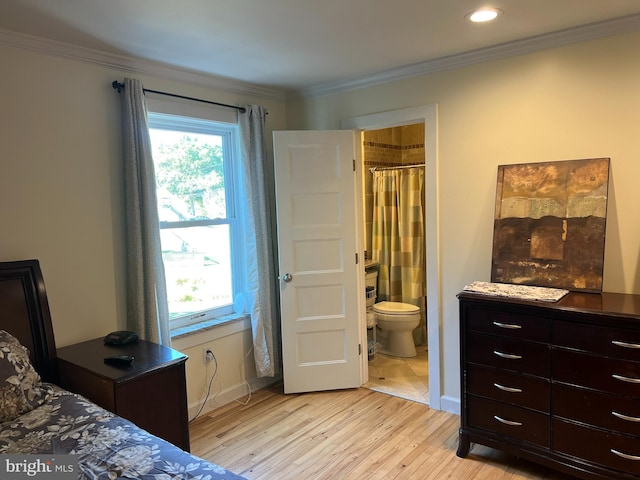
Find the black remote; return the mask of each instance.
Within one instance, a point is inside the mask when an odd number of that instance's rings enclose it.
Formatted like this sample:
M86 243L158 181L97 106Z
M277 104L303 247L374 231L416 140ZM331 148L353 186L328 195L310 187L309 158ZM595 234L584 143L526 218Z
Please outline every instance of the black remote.
M117 356L104 357L104 363L115 366L126 366L131 365L134 359L134 356L124 355Z

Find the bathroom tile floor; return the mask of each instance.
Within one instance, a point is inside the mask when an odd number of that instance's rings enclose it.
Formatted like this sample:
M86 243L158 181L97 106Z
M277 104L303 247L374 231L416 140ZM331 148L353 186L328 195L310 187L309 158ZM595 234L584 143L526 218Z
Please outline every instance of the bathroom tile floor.
M399 358L377 353L374 359L369 361L369 381L363 386L366 388L399 397L429 405L428 376L428 354L426 345L416 346L417 356L412 358Z

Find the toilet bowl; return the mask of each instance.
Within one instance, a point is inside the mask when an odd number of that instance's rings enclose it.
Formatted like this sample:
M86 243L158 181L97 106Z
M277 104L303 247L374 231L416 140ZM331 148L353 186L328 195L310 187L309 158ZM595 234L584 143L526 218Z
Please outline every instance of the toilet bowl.
M417 353L415 346L412 332L420 323L420 307L406 303L382 301L373 305L373 310L376 316L376 322L378 327L386 337L381 353L399 357L415 357Z

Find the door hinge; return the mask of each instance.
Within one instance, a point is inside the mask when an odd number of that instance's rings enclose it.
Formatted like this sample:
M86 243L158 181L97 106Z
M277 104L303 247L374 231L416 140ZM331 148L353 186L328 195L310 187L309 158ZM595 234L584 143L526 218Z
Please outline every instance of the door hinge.
M359 263L359 259L357 251L355 254L355 263L357 264Z
M359 344L358 347L358 353L360 357L362 354L362 344Z
M355 173L356 169L356 161L357 160L353 159L353 170Z

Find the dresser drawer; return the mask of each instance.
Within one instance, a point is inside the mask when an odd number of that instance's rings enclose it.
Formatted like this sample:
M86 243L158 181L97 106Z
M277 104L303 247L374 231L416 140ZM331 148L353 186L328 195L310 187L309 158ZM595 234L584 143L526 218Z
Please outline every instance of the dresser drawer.
M550 328L548 319L541 317L520 314L497 310L485 309L474 307L468 308L467 326L467 330L482 333L498 335L518 339L548 343L550 339Z
M551 419L547 415L522 408L469 395L467 407L468 423L470 427L480 428L518 439L534 443L547 448L550 442L549 424Z
M552 425L552 446L553 450L577 457L604 466L636 475L640 475L640 439L574 424L560 420L554 419Z
M616 358L640 362L640 331L595 326L562 321L556 321L553 327L552 344Z
M467 358L469 362L473 363L516 371L527 374L548 378L550 361L549 350L549 345L522 341L497 336L469 333L467 337Z
M552 380L595 389L604 392L630 396L640 399L640 362L634 362L597 356L554 348L552 356L553 367Z
M467 388L469 394L479 396L536 410L547 413L549 412L549 399L550 385L548 380L495 369L471 364L468 369Z
M552 410L553 415L630 435L640 436L640 400L626 397L620 397L559 384L554 384L554 390Z

